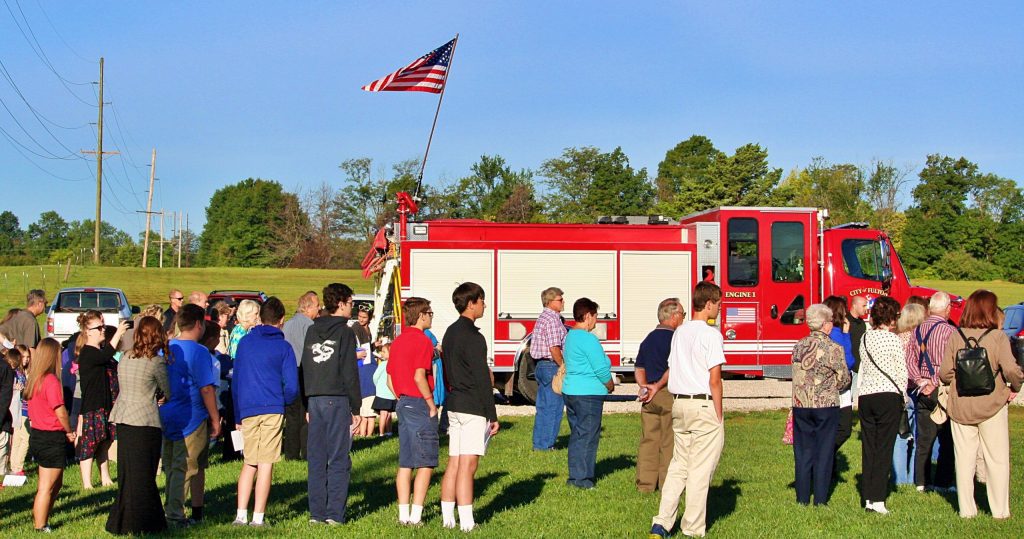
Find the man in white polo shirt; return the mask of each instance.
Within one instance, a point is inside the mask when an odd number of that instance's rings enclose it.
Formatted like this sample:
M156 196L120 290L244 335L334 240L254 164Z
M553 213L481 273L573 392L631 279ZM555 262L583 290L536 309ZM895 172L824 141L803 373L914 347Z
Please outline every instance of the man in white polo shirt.
M681 494L686 493L685 508L680 524L681 533L686 536L704 536L706 526L706 504L709 487L720 457L724 442L721 366L725 363L722 335L717 328L708 324L709 320L717 318L721 307L721 288L710 282L700 282L693 291L693 318L678 327L673 335L668 363L669 367L668 389L674 399L672 411L675 448L662 491L659 513L654 519L650 533L651 539L667 537L675 524Z

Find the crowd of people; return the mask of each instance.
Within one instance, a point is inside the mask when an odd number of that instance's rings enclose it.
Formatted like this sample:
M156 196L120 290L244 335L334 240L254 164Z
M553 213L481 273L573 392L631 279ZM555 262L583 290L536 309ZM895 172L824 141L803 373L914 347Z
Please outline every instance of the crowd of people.
M116 456L118 489L105 527L113 534L150 533L203 521L205 477L212 440L219 440L224 460L240 459L234 525L265 527L275 464L283 458L307 461L309 523L330 526L346 523L353 437L392 434L392 420L397 417L398 459L395 481L399 524L420 527L434 469L440 465L441 432L447 435L448 455L439 493L443 528L476 529L473 512L474 478L481 458L499 429L486 340L476 324L487 308L484 289L468 281L452 291L451 304L459 316L438 341L432 331L434 306L428 298L407 297L402 308L403 327L394 341L370 336L370 310L356 310L351 287L337 283L301 295L290 318L281 299L209 303L205 293L170 291L170 306L148 305L132 320L108 327L99 311L85 311L78 318L78 332L63 342L40 336L36 319L47 307L43 290L30 291L25 309L13 310L0 325L0 404L12 402L0 428L0 470L24 475L27 455L38 465L38 485L33 507L34 528L45 532L69 462L77 462L84 489L92 489L94 464L102 487L114 483L108 460ZM859 416L862 453L861 497L866 511L885 514L890 479L926 490L956 491L961 517L975 517L974 480L984 482L993 518L1009 518L1009 439L1007 407L1024 380L1003 332L995 294L981 289L968 298L958 327L949 322L950 297L942 292L901 305L892 298L830 297L801 313L810 333L794 347L792 423L796 498L800 504L826 504L835 481L840 448L852 435L854 418ZM691 314L677 297L658 304L657 325L642 342L636 362L641 431L637 452L636 489L662 493L650 533L665 538L677 524L685 536L705 535L707 495L724 445L723 387L724 341L714 323L721 310L722 290L706 280L692 290ZM569 421L567 485L594 489L604 401L615 385L610 361L595 334L599 305L585 296L573 302L571 327L565 324L563 290L553 286L540 293L541 306L530 347L538 389L532 440L533 451L553 451L564 413ZM993 383L979 391L975 373L968 380L965 358L981 358ZM162 473L166 480L162 497L155 478Z
M1010 459L1008 405L1021 389L1024 373L1013 354L1008 337L1001 330L1003 317L994 293L979 289L967 298L958 326L950 321L951 304L949 295L938 291L929 298L911 297L903 307L893 297L877 297L868 311L870 326L862 331L853 330L860 319L853 308L848 315L844 298L833 296L806 309L805 321L811 333L796 344L793 354L793 434L796 498L800 504L828 504L839 448L849 436L850 426L844 426L843 411L853 403L843 395L855 394L861 426L861 497L865 510L886 515L890 481L915 485L918 492L931 490L956 494L960 517L976 517L975 480L984 484L992 518L1009 519ZM852 299L858 310L868 303L860 296Z

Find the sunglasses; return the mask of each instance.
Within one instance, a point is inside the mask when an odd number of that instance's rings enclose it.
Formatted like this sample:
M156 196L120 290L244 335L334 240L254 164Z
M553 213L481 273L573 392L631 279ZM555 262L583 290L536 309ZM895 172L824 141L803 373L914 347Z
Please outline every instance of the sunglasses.
M102 326L98 326L92 327L87 328L87 331L100 330L101 330L105 327L101 325Z
M182 297L172 297L169 299L173 300L177 300L180 301L184 299L183 295Z
M423 313L429 316L433 316L434 314L434 312L432 311L427 311Z

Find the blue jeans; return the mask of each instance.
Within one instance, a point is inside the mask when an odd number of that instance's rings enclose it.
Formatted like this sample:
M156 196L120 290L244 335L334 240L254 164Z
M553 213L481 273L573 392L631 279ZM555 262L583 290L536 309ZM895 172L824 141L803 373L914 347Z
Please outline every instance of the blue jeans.
M905 405L907 410L911 429L911 437L905 439L897 435L893 453L893 460L894 480L896 485L907 484L914 484L914 466L916 454L916 446L913 436L916 431L916 397L912 394L909 402Z
M307 451L308 471L308 500L311 518L320 521L330 519L344 524L351 471L351 426L352 416L349 402L347 396L315 396L309 398L308 405L309 421Z
M600 440L604 395L564 395L570 429L570 434L568 448L568 463L569 477L567 483L580 488L593 488L595 480L595 470L598 446Z
M551 387L552 381L558 369L558 365L550 360L539 360L535 368L535 375L538 386L536 402L536 411L533 435L533 450L548 450L553 448L557 438L562 420L564 403L561 395L554 393Z

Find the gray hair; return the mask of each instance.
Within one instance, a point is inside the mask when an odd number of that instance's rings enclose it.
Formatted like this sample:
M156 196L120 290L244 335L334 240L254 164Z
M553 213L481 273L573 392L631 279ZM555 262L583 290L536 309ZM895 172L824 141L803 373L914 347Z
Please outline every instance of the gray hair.
M805 312L805 320L807 325L812 331L817 330L821 330L825 324L831 322L833 313L831 309L827 306L819 303L810 305Z
M902 333L917 328L924 320L926 316L924 307L918 304L906 304L903 308L897 321L897 333Z
M950 305L951 299L948 293L942 291L938 291L932 295L929 301L928 310L932 314L944 315L946 310Z
M259 322L260 306L258 303L252 300L247 299L240 301L236 314L237 320L245 329L249 329L254 326Z
M41 289L33 289L28 292L26 299L26 306L31 306L37 303L46 303L45 291Z
M556 287L549 287L541 293L542 306L547 307L550 302L559 296L563 296L564 294L562 290Z
M679 299L680 298L668 298L659 303L658 310L658 319L660 323L664 323L677 313L682 313L685 317L685 311Z

